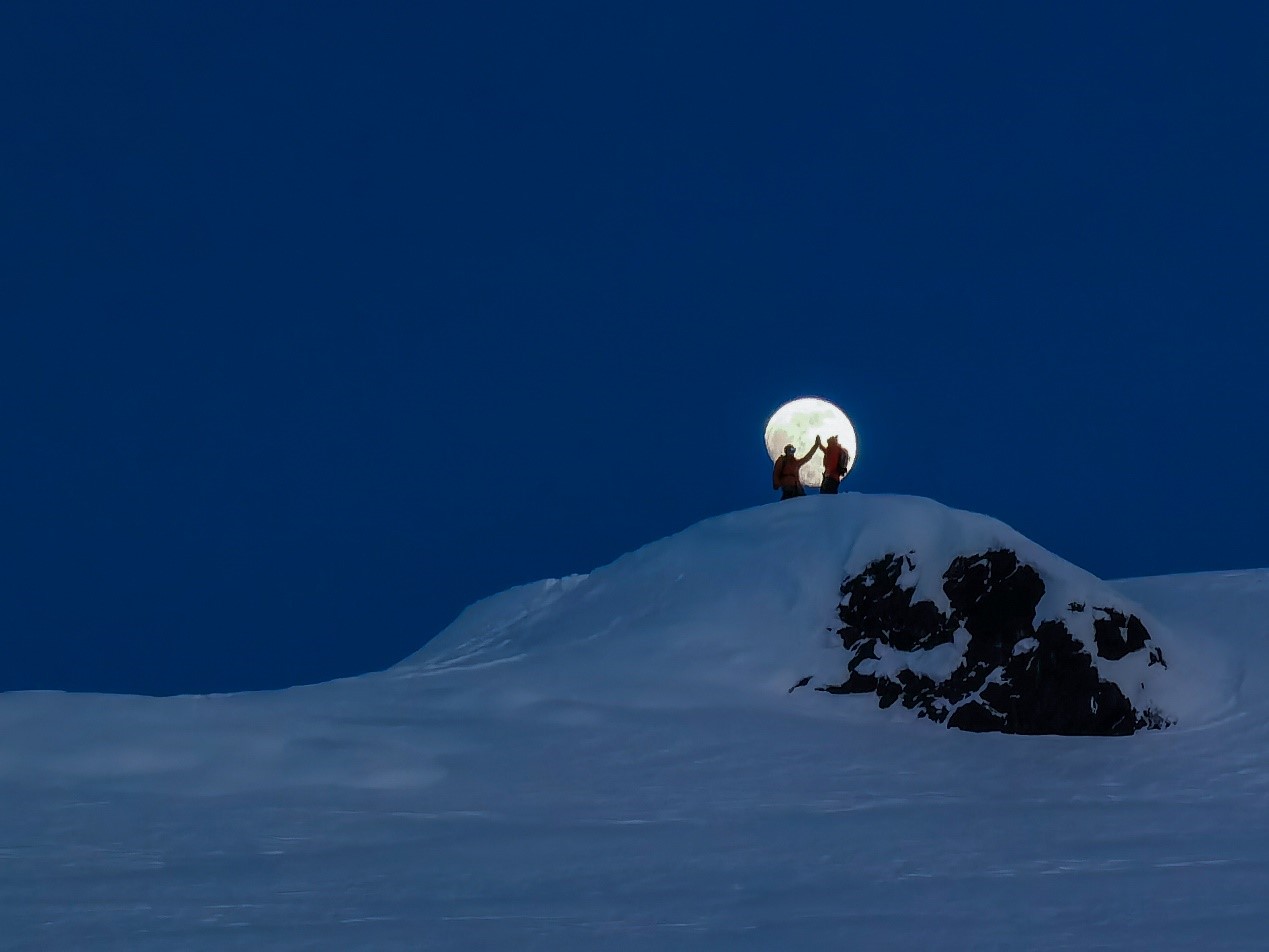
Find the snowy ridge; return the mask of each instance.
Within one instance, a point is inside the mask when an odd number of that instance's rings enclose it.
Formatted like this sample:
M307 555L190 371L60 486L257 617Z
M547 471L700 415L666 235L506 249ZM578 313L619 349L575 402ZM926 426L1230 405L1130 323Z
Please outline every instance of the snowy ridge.
M846 495L808 498L716 517L645 547L588 575L516 589L475 605L422 650L393 669L399 676L417 676L455 666L517 661L534 690L550 687L561 698L604 697L610 700L697 703L721 690L731 705L746 697L784 704L790 686L809 675L818 683L843 679L845 659L833 630L840 582L887 553L913 554L901 583L946 612L941 573L954 558L1006 547L1040 570L1048 581L1036 620L1061 619L1078 640L1093 646L1093 625L1101 606L1114 606L1142 617L1169 664L1148 669L1144 657L1095 661L1102 677L1117 684L1139 707L1158 708L1180 723L1198 723L1221 714L1230 701L1230 667L1197 622L1190 631L1176 632L1125 593L1051 553L995 519L949 508L920 497ZM922 673L955 667L961 654L936 648L936 657L918 660L880 659L879 670L900 662ZM501 689L510 691L519 674L512 666Z

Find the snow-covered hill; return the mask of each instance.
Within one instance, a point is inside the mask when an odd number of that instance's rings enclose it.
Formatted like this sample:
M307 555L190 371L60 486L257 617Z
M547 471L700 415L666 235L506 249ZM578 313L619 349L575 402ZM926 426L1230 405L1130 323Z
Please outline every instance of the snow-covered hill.
M1194 726L1223 712L1232 697L1229 666L1207 633L1211 623L1200 618L1177 632L1121 592L1039 547L996 519L947 508L925 498L848 496L808 498L793 505L764 507L711 519L673 537L651 544L588 576L529 585L478 604L422 650L395 669L400 676L425 676L505 665L480 676L486 690L574 699L619 699L632 704L756 703L789 709L789 688L797 683L831 684L845 680L848 658L838 634L842 579L856 576L866 587L877 583L865 570L888 556L904 557L902 587L933 612L951 613L943 571L956 560L1004 550L1037 571L1035 622L1058 619L1086 646L1101 677L1116 684L1143 709L1158 709L1170 720ZM1148 664L1149 652L1113 660L1099 659L1094 632L1095 606L1110 606L1142 618L1164 664ZM869 668L955 662L965 653L963 640L938 652L926 651L898 658L893 650ZM828 710L824 698L814 698L801 710ZM849 714L867 716L852 704Z
M0 696L0 918L6 948L777 949L837 941L865 949L1260 948L1269 925L1269 761L1269 638L1269 571L1101 583L994 521L918 499L851 496L805 498L716 518L586 575L525 586L477 603L424 649L387 672L280 692L162 699L31 693ZM804 678L841 677L847 656L837 632L841 582L884 552L921 552L925 566L1001 546L1042 568L1050 584L1040 614L1064 612L1077 593L1138 613L1170 661L1149 688L1177 725L1128 737L1026 737L951 731L874 697L788 689ZM911 588L938 599L937 574L914 573Z

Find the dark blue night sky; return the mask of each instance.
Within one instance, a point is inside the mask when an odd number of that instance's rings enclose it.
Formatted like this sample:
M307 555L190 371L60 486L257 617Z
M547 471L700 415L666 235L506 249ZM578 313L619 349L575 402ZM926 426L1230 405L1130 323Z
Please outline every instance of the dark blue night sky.
M518 583L587 570L710 515L773 501L761 432L770 411L794 396L819 393L846 409L861 434L854 490L919 494L998 517L1067 559L1105 577L1269 566L1265 436L1269 221L1269 6L1143 2L1036 4L89 2L11 1L0 5L0 423L4 564L0 590L0 687L172 693L276 687L381 669L415 650L473 601Z

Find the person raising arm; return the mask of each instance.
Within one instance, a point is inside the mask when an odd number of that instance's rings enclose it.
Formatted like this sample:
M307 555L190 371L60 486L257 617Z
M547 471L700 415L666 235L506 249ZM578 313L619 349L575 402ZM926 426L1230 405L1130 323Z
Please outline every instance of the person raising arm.
M837 435L828 437L827 445L821 447L824 454L824 476L820 490L821 494L837 494L841 482L849 468L850 457L846 448L839 443Z
M776 460L773 469L773 489L782 490L781 500L785 500L805 495L800 478L800 468L813 457L815 453L823 448L818 434L814 445L805 456L799 458L795 456L796 449L791 443L785 446L783 455Z

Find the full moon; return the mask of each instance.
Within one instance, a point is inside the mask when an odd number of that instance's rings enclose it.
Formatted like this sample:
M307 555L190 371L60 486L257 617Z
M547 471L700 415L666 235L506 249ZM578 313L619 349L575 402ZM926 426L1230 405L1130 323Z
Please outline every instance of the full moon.
M814 397L802 397L785 404L774 413L767 424L765 432L766 448L773 463L782 454L786 444L792 444L798 457L805 455L813 446L817 434L826 445L829 436L836 436L849 455L848 467L853 470L857 457L857 438L853 425L843 411L830 402ZM802 484L814 487L820 487L824 474L824 456L818 451L800 470Z

